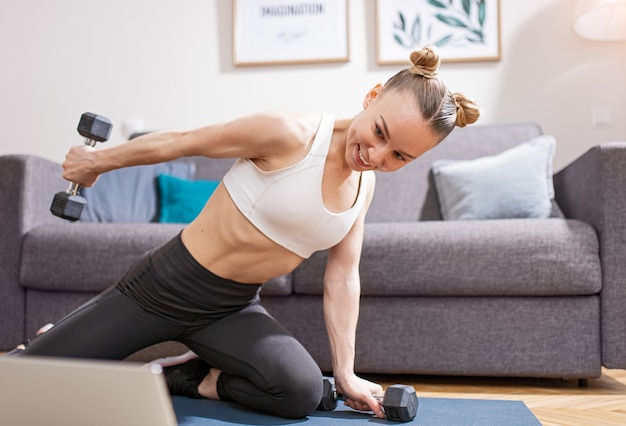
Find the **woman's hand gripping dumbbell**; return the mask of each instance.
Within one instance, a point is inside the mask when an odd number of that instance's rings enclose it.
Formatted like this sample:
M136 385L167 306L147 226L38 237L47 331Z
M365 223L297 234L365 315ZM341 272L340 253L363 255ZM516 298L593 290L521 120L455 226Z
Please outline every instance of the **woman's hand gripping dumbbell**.
M58 192L54 197L50 209L53 215L72 221L79 220L86 202L85 198L79 195L80 185L71 181L69 187L65 192ZM77 130L79 134L85 137L84 144L94 147L97 142L103 142L107 141L111 133L112 127L111 121L107 118L91 113L83 113L79 122Z
M372 395L382 403L385 413L385 417L389 420L400 422L407 422L413 420L416 416L419 402L415 390L412 386L399 384L394 384L385 390L384 396L376 395ZM338 393L335 387L333 378L325 377L323 386L323 395L317 410L330 411L336 408L338 399L342 399L342 395Z

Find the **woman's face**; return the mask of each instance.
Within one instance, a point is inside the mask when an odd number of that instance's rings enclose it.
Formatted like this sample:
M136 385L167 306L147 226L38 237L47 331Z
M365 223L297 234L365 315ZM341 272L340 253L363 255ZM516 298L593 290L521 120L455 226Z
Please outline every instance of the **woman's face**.
M419 111L413 94L406 91L395 91L383 92L382 85L378 85L366 95L364 102L364 110L354 118L348 131L346 147L346 161L351 168L356 171L374 170L388 172L397 170L435 146L439 142L439 138L423 120Z

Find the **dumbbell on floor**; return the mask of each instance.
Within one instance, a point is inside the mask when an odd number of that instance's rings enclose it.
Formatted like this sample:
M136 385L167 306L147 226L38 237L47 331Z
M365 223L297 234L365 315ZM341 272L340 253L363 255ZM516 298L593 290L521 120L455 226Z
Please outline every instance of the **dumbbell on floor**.
M386 418L389 420L400 422L407 422L413 420L416 416L419 402L414 388L409 385L394 384L386 389L383 397L377 396L373 396L382 403ZM328 411L336 408L338 399L342 399L342 395L338 394L332 378L325 377L323 385L323 395L317 410Z
M58 192L54 197L50 209L52 213L56 216L73 221L79 220L86 202L85 198L79 195L80 186L72 181L65 192ZM85 138L84 143L90 146L95 146L97 142L103 142L107 141L111 133L112 127L111 121L107 118L91 113L82 113L77 129L79 134Z

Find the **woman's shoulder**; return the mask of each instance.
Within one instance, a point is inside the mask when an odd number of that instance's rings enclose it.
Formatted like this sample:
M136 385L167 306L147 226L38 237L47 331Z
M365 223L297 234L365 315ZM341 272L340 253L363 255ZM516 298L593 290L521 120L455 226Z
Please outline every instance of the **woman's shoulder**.
M322 113L299 113L275 111L258 113L252 120L256 123L257 128L264 137L276 146L283 146L283 148L296 150L303 149L307 150L316 135L322 117Z
M286 164L290 164L301 158L308 150L318 129L322 115L321 113L299 113L276 111L267 111L241 117L226 124L224 133L231 140L236 141L248 147L246 152L240 152L238 156L256 161L261 168L270 170Z
M270 130L278 131L289 138L301 138L308 139L311 135L315 133L320 123L322 114L318 112L297 112L270 111L257 114L256 118L262 125Z

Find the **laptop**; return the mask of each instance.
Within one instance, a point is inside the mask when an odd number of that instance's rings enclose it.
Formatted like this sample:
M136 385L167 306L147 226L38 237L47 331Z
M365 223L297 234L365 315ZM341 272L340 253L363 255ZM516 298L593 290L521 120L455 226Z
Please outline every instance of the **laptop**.
M145 365L127 362L120 362L66 359L31 356L0 356L0 425L27 426L50 425L57 426L95 426L128 425L173 426L178 424L160 365L155 364Z

